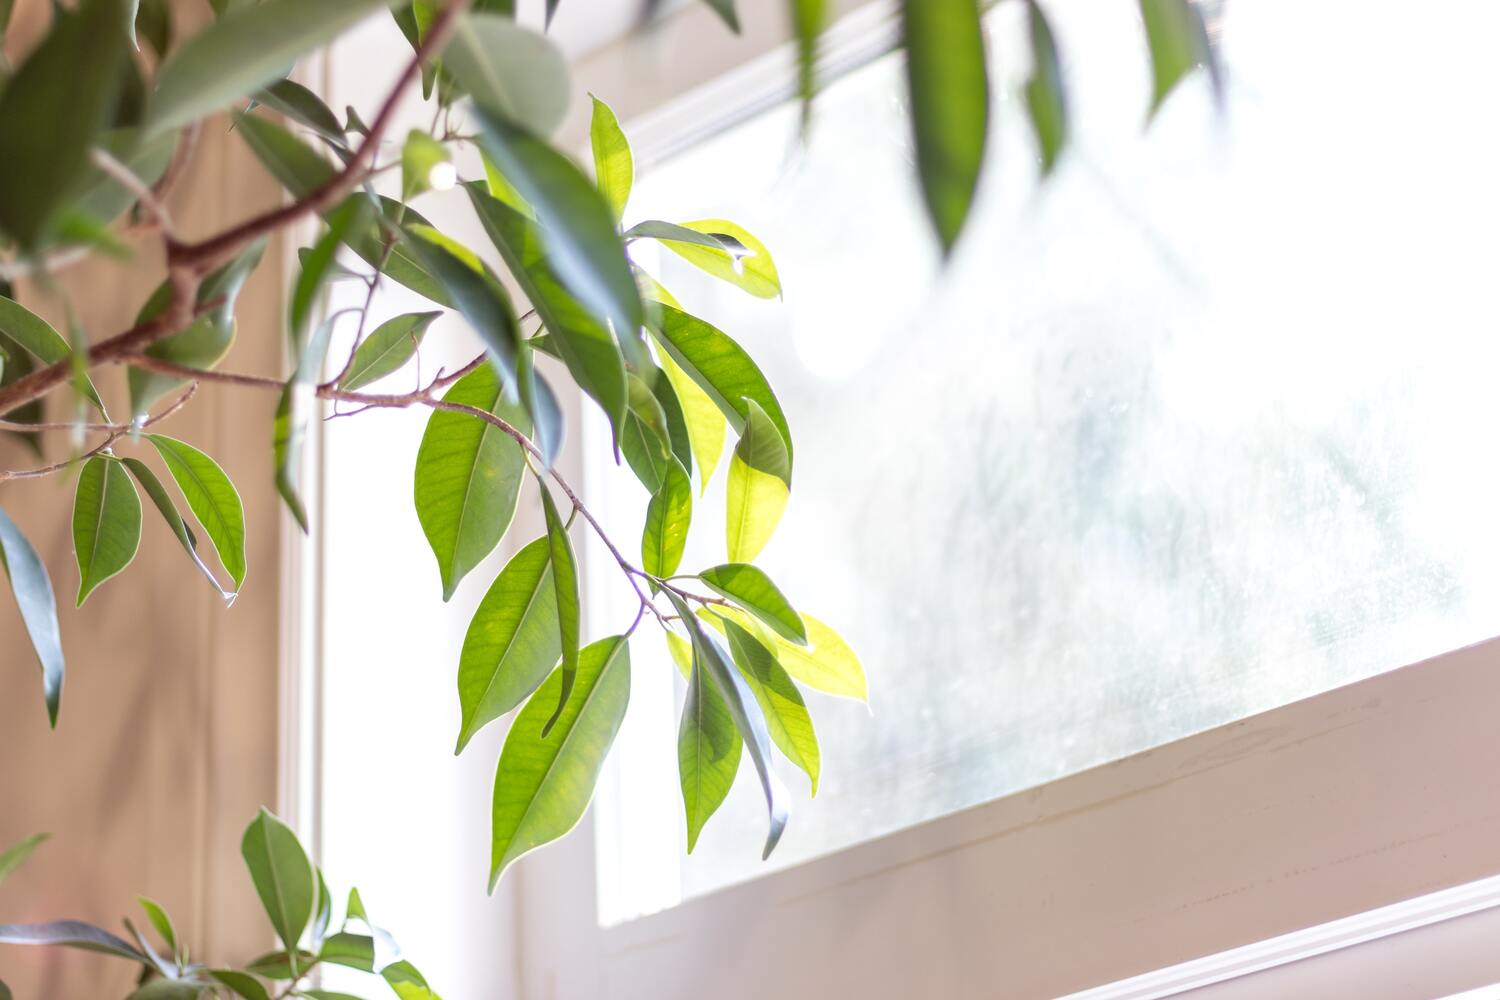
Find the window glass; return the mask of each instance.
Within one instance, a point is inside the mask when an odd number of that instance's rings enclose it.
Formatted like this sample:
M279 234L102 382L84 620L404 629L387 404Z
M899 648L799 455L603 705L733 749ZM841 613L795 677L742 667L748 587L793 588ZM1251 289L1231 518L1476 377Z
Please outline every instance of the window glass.
M636 641L636 703L622 739L620 784L601 801L602 918L614 921L1173 740L1500 632L1500 487L1494 460L1500 154L1489 96L1500 91L1500 65L1487 51L1500 9L1449 0L1414 9L1328 0L1256 0L1211 9L1228 81L1219 115L1201 78L1184 85L1149 127L1146 59L1132 4L1050 3L1075 104L1073 144L1052 180L1041 185L1019 89L1027 64L1010 4L991 20L998 129L978 206L957 254L940 267L915 189L899 59L882 59L832 84L820 100L810 145L799 148L791 105L735 126L642 173L627 220L730 217L761 237L777 257L786 300L763 303L702 275L674 255L641 247L638 259L687 306L743 342L767 372L789 415L799 460L790 508L761 562L796 605L840 629L869 671L871 707L810 694L825 766L816 801L799 771L784 768L799 805L772 862L760 862L764 810L748 763L728 803L686 858L669 707L682 689L656 638ZM621 537L635 537L646 499L632 477L611 468L589 487ZM698 509L687 568L723 558L722 474ZM606 579L597 591L612 619L631 614L629 592Z

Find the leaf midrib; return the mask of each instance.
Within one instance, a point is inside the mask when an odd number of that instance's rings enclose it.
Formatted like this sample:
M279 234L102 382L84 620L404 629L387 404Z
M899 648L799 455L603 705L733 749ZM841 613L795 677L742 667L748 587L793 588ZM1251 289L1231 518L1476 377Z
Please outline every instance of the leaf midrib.
M512 633L496 662L496 666L484 691L465 721L464 730L466 736L472 736L470 729L481 708L485 705L498 680L501 669L512 650L521 632L544 589L542 583L552 565L549 556L548 560L543 562L541 571L538 575L532 591Z

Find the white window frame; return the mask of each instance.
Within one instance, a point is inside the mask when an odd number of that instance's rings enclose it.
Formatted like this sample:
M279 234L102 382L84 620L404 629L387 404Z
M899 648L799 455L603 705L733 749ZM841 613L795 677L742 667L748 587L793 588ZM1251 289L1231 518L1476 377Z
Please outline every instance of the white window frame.
M1203 996L1332 995L1304 987L1360 974L1362 998L1432 996L1500 980L1500 950L1474 928L1500 928L1500 786L1492 776L1500 745L1492 707L1500 702L1500 639L1386 673L989 803L943 817L609 928L597 923L595 825L587 821L565 841L522 861L518 875L520 996L674 998L710 992L719 1000L763 997L769 988L782 998L954 996L1145 998L1203 991ZM702 9L682 10L653 38L623 41L580 65L578 88L608 96L629 127L639 169L790 96L792 63L777 5L758 5L741 40L729 38ZM834 76L888 50L897 32L891 3L848 3L822 55ZM1413 987L1412 955L1442 955L1420 988ZM1390 956L1407 959L1404 977L1392 974Z

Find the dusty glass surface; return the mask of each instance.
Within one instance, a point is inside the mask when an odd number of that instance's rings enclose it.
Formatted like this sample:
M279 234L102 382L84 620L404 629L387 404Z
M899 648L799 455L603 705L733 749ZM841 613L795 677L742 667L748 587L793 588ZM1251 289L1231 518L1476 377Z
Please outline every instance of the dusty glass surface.
M636 641L637 702L622 738L620 781L602 800L602 918L617 920L1200 731L1500 632L1500 486L1494 468L1500 148L1489 100L1500 90L1500 65L1484 48L1500 18L1490 7L1452 1L1422 7L1263 0L1222 4L1215 24L1229 76L1224 112L1216 117L1201 80L1185 86L1148 129L1146 68L1131 4L1050 4L1074 87L1076 140L1054 179L1041 187L1018 93L1026 59L1007 4L991 27L998 54L997 133L979 206L955 259L940 270L914 188L898 61L878 61L828 88L808 150L791 149L796 111L787 107L739 125L644 173L626 220L724 215L755 231L777 255L786 302L762 303L702 276L669 252L638 256L686 305L740 339L763 365L791 418L798 462L791 506L762 563L797 605L841 629L865 660L872 707L810 695L824 755L823 789L811 803L800 771L784 770L798 801L784 841L768 866L759 860L764 811L750 765L688 859L675 775L672 685L645 678L673 675L658 639ZM624 537L637 537L645 496L624 471L591 477L590 489ZM722 561L722 473L697 514L688 567Z

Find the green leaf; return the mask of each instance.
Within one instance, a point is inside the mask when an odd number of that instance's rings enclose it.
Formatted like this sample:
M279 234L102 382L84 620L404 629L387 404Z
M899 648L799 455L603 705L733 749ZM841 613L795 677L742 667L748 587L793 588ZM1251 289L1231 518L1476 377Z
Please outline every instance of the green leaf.
M479 108L480 146L536 212L552 269L564 285L587 306L611 322L618 337L627 338L639 330L643 320L640 299L609 205L578 168L567 158L530 133Z
M660 407L666 420L667 440L671 454L683 468L684 472L691 473L693 459L691 439L681 402L672 383L658 368L647 376L653 396Z
M770 252L759 239L735 223L721 219L704 219L677 224L651 223L640 235L658 239L669 249L706 273L730 283L759 298L770 299L781 295L779 275ZM709 238L712 242L691 239L688 233L696 233ZM632 232L642 229L638 225Z
M721 18L732 31L739 35L741 29L734 0L704 0Z
M471 184L465 187L490 240L500 252L509 270L553 337L559 353L580 387L598 402L610 420L617 439L628 403L624 363L620 349L607 326L564 286L547 255L543 235L535 222Z
M45 923L16 925L0 925L0 944L58 946L106 954L145 964L150 962L146 956L124 940L109 932L81 921L65 920Z
M801 694L785 669L779 664L771 651L751 634L731 620L725 620L725 628L733 658L761 708L771 739L787 758L807 775L811 784L811 795L816 796L820 772L820 751L812 722Z
M150 981L130 994L125 1000L200 1000L207 988L201 983L186 980L158 978Z
M195 516L206 531L224 568L230 575L237 589L242 587L247 568L245 552L245 526L243 506L237 491L227 476L212 458L186 443L164 435L146 435L160 455Z
M564 55L558 47L542 35L517 25L510 16L473 12L461 18L443 54L444 67L463 90L472 96L478 106L537 136L549 136L561 122L569 104L570 76Z
M711 568L700 573L699 578L712 590L733 602L760 620L785 639L804 646L809 643L804 623L785 597L765 573L757 567L743 563L730 563Z
M802 106L802 128L805 135L810 124L812 105L819 84L817 72L821 35L827 23L829 12L828 0L791 0L790 4L797 49L798 90Z
M26 861L36 848L49 839L51 835L46 833L41 833L30 836L0 852L0 883Z
M219 299L221 303L211 312L199 317L185 329L148 347L145 353L152 357L196 368L211 369L221 361L232 345L236 329L235 313L238 297L248 279L261 262L267 243L264 238L253 242L228 263L206 277L199 287L196 301L200 305ZM173 389L185 383L186 379L132 367L128 373L132 415L146 414L153 404ZM137 326L161 315L169 305L172 293L169 282L163 280L136 317Z
M208 975L221 984L231 990L234 994L247 1000L270 1000L270 995L263 985L250 974L232 969L208 970Z
M301 84L289 79L280 79L254 94L255 100L291 120L299 123L339 146L345 146L344 129L330 108L312 91Z
M274 980L289 980L295 977L289 954L283 950L259 956L245 966L246 970L262 978ZM298 950L298 970L307 969L318 957L305 950Z
M130 476L122 464L98 454L85 463L77 481L72 522L74 549L80 575L77 605L81 607L88 595L101 583L125 569L133 559L139 546L141 527L141 505Z
M315 865L316 880L318 893L312 929L311 940L314 946L319 946L326 938L328 929L332 919L331 896L322 869Z
M543 471L549 471L554 465L563 444L565 427L563 414L559 403L550 386L542 376L535 371L534 350L527 345L519 354L518 385L523 406L531 418L534 430L533 441L540 451Z
M177 144L177 132L170 131L143 139L135 128L120 128L100 135L94 145L118 160L136 177L149 186L155 184L165 171ZM71 209L105 224L113 220L138 201L136 196L117 181L89 163L69 195Z
M577 564L567 529L545 482L538 480L547 528L547 536L555 598L561 654L561 683L556 710L544 725L541 734L544 740L562 716L572 692L579 669L580 617L580 591Z
M621 451L634 472L648 491L654 493L659 489L666 474L667 464L673 460L669 429L664 409L650 388L633 373L628 375L629 406L620 438Z
M653 333L667 355L715 404L738 433L743 433L750 410L748 400L757 404L783 437L788 460L786 483L790 483L791 436L784 414L765 377L743 349L725 334L703 321L663 303Z
M557 663L561 654L560 628L549 537L541 537L524 546L504 567L479 605L465 635L458 672L458 688L461 711L461 727L455 752L460 754L473 736L484 726L514 709L538 687Z
M342 931L329 936L323 943L318 958L320 962L336 964L369 972L376 971L376 964L374 939L369 935L350 933Z
M1152 67L1152 96L1149 117L1153 117L1176 86L1188 73L1200 66L1207 68L1215 93L1222 95L1222 78L1215 52L1198 8L1191 0L1138 0L1145 28Z
M1028 114L1041 156L1043 177L1050 173L1068 139L1068 112L1066 94L1053 33L1039 4L1034 0L1028 0L1029 31L1032 60L1032 70L1024 91Z
M666 351L660 356L661 368L678 397L700 483L700 492L706 489L721 457L726 436L727 420L714 402Z
M149 106L148 121L153 130L179 126L200 118L254 92L286 74L287 67L303 55L323 46L373 11L389 5L389 0L321 0L313 4L303 0L267 0L231 11L181 46L162 66Z
M518 714L508 734L497 768L492 813L491 892L508 866L528 852L568 833L581 819L589 803L602 765L624 716L629 698L630 670L627 638L618 635L589 645L580 654L573 690L547 736L541 736L543 726L553 715L563 687L562 667L554 671Z
M5 363L0 372L0 387L7 386L35 371L36 363L32 355L0 331L0 351L5 357ZM32 424L43 422L46 416L42 399L36 399L3 415L10 421ZM21 442L40 460L43 456L40 433L36 431L6 430L5 434ZM0 282L0 293L8 288Z
M401 369L416 353L430 324L441 315L439 311L399 315L378 327L358 346L348 372L339 383L339 388L350 391L361 388Z
M918 170L929 217L946 254L951 253L967 218L977 187L983 160L989 121L989 86L978 0L904 0L902 6L904 41L907 53L907 73Z
M385 967L380 974L401 1000L440 1000L438 994L432 991L419 971L409 961L401 960Z
M180 950L176 931L170 917L161 905L143 896L138 896L137 900L155 929L165 943L174 955L179 954Z
M675 573L681 562L691 521L693 494L691 480L679 462L671 458L666 464L666 470L661 487L653 496L648 506L642 541L642 567L645 572L660 577L670 576Z
M289 310L289 329L294 357L300 357L298 372L305 384L316 372L322 361L322 355L310 360L301 350L309 321L318 296L331 273L339 246L352 234L360 232L369 221L372 211L369 201L363 198L350 198L340 203L327 217L327 229L304 258L298 277L294 285Z
M776 427L754 401L749 401L750 418L731 458L726 494L726 542L730 562L749 563L760 553L773 534L789 500L790 458Z
M26 629L42 669L44 695L51 726L56 727L64 675L64 661L54 591L45 566L33 547L6 513L0 509L0 563L6 571Z
M316 989L308 989L296 995L303 997L310 998L310 1000L361 1000L361 998L345 993Z
M404 200L431 189L431 178L433 170L441 164L451 164L451 159L445 146L420 129L413 129L408 134L402 150L402 195Z
M633 186L634 164L631 149L613 110L597 97L591 95L592 113L590 136L597 186L612 209L617 222L622 219Z
M522 335L508 295L498 279L473 253L426 226L409 226L407 244L416 260L446 289L448 299L455 304L484 344L491 359L503 375L506 385L514 385Z
M804 646L789 642L737 608L717 607L709 618L710 624L722 629L722 619L731 619L754 635L763 645L772 650L777 660L795 680L806 686L828 694L868 702L868 695L866 676L858 657L837 632L825 623L804 612L800 615L808 635L808 645Z
M334 177L335 168L321 153L278 124L263 116L244 113L235 116L235 129L255 156L272 176L296 198L304 197Z
M769 829L762 857L767 859L781 838L789 815L786 789L773 767L766 721L754 695L721 646L710 636L682 598L672 591L665 591L684 625L693 645L695 660L716 687L746 743L760 779L768 807Z
M718 688L705 678L703 669L695 663L690 668L690 681L678 733L678 753L679 773L687 825L688 853L692 852L703 827L727 796L735 780L742 754L742 737ZM668 631L669 639L683 640Z
M438 562L445 601L451 598L461 579L494 549L514 516L525 467L523 452L514 440L489 423L466 413L435 410L429 419L417 456L414 492L416 510L424 532ZM447 402L468 405L493 413L524 431L529 423L517 404L505 399L495 369L487 363L453 385L443 398Z
M261 902L282 943L289 949L295 948L312 915L316 896L316 876L313 866L293 831L267 810L261 809L259 815L247 828L242 840L242 854Z
M125 0L83 0L74 12L58 7L53 27L0 92L0 216L0 228L26 249L36 245L84 172L91 144L114 110L129 55Z
M165 57L170 49L173 33L170 0L138 0L138 8L134 23L134 30L138 37L143 38L149 43L159 60Z
M43 364L52 364L72 359L72 345L55 328L11 298L0 296L0 332ZM103 404L91 381L84 375L83 380L85 396L102 412Z

